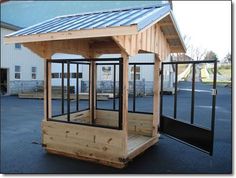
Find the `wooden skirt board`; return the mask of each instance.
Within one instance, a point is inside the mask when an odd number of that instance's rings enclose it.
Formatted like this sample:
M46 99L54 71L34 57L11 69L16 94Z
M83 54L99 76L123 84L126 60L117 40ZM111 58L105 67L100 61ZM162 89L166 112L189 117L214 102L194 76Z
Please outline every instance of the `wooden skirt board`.
M120 168L125 167L128 162L151 146L157 142L158 140L157 136L153 137L149 134L152 131L147 129L146 132L137 132L129 128L128 140L128 144L126 148L125 143L125 134L123 130L118 130L110 129L66 123L51 121L45 121L45 119L42 123L42 134L43 132L42 141L43 145L48 152L75 158L85 160L91 161L113 167ZM89 120L89 111L81 111L83 112L75 113L71 114L71 121L83 122L87 123ZM145 123L142 117L137 117L133 118L130 115L129 119L129 123L137 128L139 127L134 125L141 125ZM100 117L95 120L103 124L107 122L107 118L104 118L104 122ZM67 116L58 116L56 119L65 121ZM98 113L97 116L102 116L103 113ZM147 118L146 126L150 122ZM105 113L109 116L113 113Z

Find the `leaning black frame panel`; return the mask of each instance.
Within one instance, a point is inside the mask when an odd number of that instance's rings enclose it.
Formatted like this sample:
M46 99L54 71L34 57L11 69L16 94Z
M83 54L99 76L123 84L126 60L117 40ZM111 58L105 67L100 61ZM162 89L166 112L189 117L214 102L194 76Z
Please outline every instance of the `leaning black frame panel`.
M121 130L124 128L122 126L123 124L122 114L123 110L122 111L123 100L123 58L93 58L89 59L59 59L47 60L46 63L46 114L46 119L47 121L60 122L65 123L82 125L95 127L106 128L110 129ZM78 65L81 64L85 64L89 65L89 94L90 92L90 83L91 78L90 76L91 66L91 62L94 61L119 61L118 65L120 66L120 71L119 96L119 123L118 127L114 127L95 124L93 121L92 124L81 123L75 122L70 121L70 114L78 112L78 111L72 112L70 112L70 101L68 104L68 100L70 100L70 89L69 91L70 85L70 74L68 76L68 71L70 72L70 64L77 64L77 75L78 73ZM49 118L49 105L48 107L49 99L48 93L49 89L48 82L49 82L48 75L48 64L50 63L61 63L62 65L63 74L63 79L64 79L64 67L64 63L67 63L67 110L67 114L64 114L64 108L61 110L63 111L61 115L52 116L52 118ZM60 116L62 115L67 115L67 121L64 121L53 119L53 117ZM94 87L94 75L92 75L92 90ZM90 96L89 99L89 108L87 108L83 110L78 110L83 111L90 110ZM63 95L62 96L64 97L64 88L61 90L63 91ZM94 120L94 116L92 113L92 120ZM64 80L63 81L62 83L64 86ZM64 98L61 99L63 99L63 105L64 103ZM75 76L78 78L78 75ZM76 101L78 102L78 98ZM94 72L94 70L91 71ZM64 107L64 106L65 105L61 106ZM94 110L96 107L94 108L93 106ZM95 97L97 96L92 96Z
M198 149L211 155L213 154L214 133L215 123L215 111L216 99L216 95L212 95L212 106L211 125L211 129L202 128L198 126L194 125L194 105L195 97L194 93L195 87L195 70L196 64L209 63L214 63L214 71L213 84L212 89L216 91L216 80L217 64L217 60L206 60L204 61L184 61L166 62L162 62L161 67L161 88L160 95L161 93L160 102L160 125L159 130L163 133L184 143L194 147ZM175 83L174 110L174 118L167 116L163 115L163 80L164 78L163 73L164 65L172 65L174 63L177 69L178 64L193 64L192 86L191 107L191 119L190 123L187 123L180 121L176 118L177 96L177 83ZM177 71L174 78L177 79Z

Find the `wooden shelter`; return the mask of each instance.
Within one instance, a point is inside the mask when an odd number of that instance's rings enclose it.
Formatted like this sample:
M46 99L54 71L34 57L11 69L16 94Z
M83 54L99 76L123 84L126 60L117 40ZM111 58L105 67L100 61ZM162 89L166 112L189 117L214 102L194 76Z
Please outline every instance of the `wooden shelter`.
M57 17L16 32L5 37L5 43L20 43L35 53L44 58L45 62L44 109L45 113L42 123L42 144L48 152L96 162L115 167L122 168L133 158L157 142L159 137L158 131L159 119L159 95L160 91L159 84L159 72L160 64L166 57L172 53L182 53L186 51L174 19L169 4L162 6L117 10L83 14L79 14ZM90 86L89 95L90 105L89 110L81 111L74 113L68 113L58 117L52 117L50 81L51 77L50 65L53 60L51 58L54 53L78 54L82 55L85 59L80 61L88 62L90 69ZM133 113L128 113L128 73L129 57L137 55L139 53L151 53L155 54L154 70L154 81L153 114ZM96 96L96 63L103 59L98 58L103 54L121 54L119 61L120 100L119 111L106 111L96 109L95 94Z

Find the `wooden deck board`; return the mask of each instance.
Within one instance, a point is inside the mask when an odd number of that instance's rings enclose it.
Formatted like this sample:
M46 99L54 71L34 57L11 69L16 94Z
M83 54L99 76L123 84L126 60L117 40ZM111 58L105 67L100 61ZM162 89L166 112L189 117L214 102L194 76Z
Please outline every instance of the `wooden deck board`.
M128 137L128 153L132 152L134 150L138 148L136 147L138 147L149 140L151 137L149 137L141 135L133 134L129 134Z

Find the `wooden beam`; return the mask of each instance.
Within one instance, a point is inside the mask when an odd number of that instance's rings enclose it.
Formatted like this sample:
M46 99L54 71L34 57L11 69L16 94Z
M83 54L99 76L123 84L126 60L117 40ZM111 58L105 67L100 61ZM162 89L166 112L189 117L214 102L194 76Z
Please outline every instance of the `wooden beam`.
M136 34L138 33L137 29L137 25L132 25L130 26L126 26L114 27L97 29L77 30L73 31L61 32L54 32L43 34L38 34L22 36L4 37L4 42L8 44L13 43L23 43L30 42L49 41L60 40L77 39L86 38L105 37L121 35L131 35Z
M129 61L129 57L126 53L122 52L121 55L123 59L123 97L122 95L123 99L122 111L123 127L123 131L125 136L124 143L124 155L128 155L128 86L129 88L128 77Z
M160 72L160 60L158 54L155 54L154 71L153 76L154 74L153 93L154 93L153 100L153 122L152 129L153 127L152 137L158 136L157 135L157 131L159 124L159 119L160 121L159 115L160 101L160 76L159 78Z
M121 52L121 50L119 46L113 41L108 41L110 42L96 42L90 45L90 50L94 51L94 53L107 54L120 54Z
M46 121L47 117L50 118L52 117L52 99L51 82L51 63L48 63L48 74L46 69L47 67L47 61L52 60L50 59L45 59L44 62L44 118ZM48 84L46 84L46 77L48 80ZM47 113L47 104L48 106L48 116ZM48 104L47 101L47 96L48 98ZM47 88L48 86L48 90Z
M179 38L178 35L165 35L165 38L168 39L178 39Z
M160 22L158 23L161 27L168 26L172 26L174 24L171 22Z

